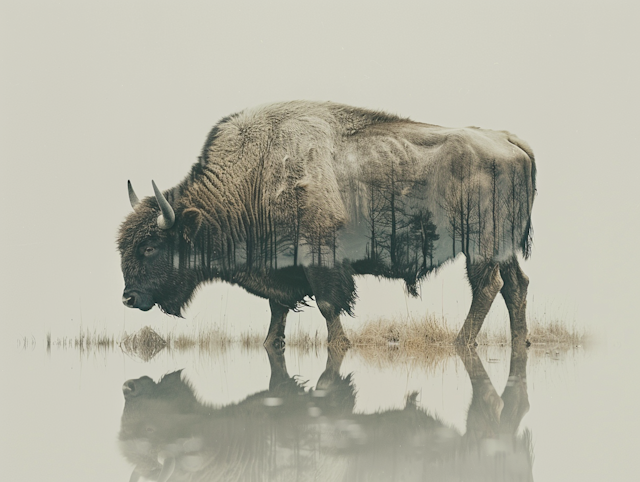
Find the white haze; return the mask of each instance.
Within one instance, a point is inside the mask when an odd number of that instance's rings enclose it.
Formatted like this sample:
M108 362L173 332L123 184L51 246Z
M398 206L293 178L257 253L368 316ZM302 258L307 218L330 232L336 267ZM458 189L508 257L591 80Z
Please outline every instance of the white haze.
M238 400L267 384L266 355L207 361L165 353L150 365L131 361L122 354L117 364L92 353L58 350L48 356L43 343L48 330L54 339L86 329L118 335L150 325L159 330L194 330L217 323L232 332L249 331L265 336L269 322L268 303L221 282L202 288L183 320L124 308L121 302L123 283L115 241L118 226L130 211L126 182L130 178L139 196L152 195L151 179L163 190L178 183L196 160L209 129L224 116L250 106L291 99L329 100L394 113L427 123L509 130L528 142L536 153L538 194L533 207L534 244L531 259L521 264L530 279L528 314L590 328L609 344L600 354L557 364L550 356L543 365L529 364L530 411L522 426L532 428L536 443L535 480L635 480L638 439L638 290L640 223L638 140L640 122L639 4L627 1L585 2L544 0L533 3L487 0L480 2L272 1L268 2L60 1L0 1L0 209L3 217L0 232L0 347L5 374L0 461L12 480L34 480L34 472L50 479L84 480L96 473L112 480L128 476L130 469L114 450L123 400L119 386L125 379L186 367L214 392ZM460 328L471 301L460 257L422 285L422 299L407 299L401 283L359 280L358 320L343 319L346 329L370 318L432 312ZM454 374L450 365L434 376L390 370L385 374L346 361L343 374L355 370L361 392L359 409L366 411L401 401L407 391L424 385L424 405L462 428L470 387L462 370ZM289 315L288 330L327 331L319 311ZM508 324L503 301L498 297L486 323L497 328ZM323 368L312 370L287 350L289 371L309 377ZM15 350L18 339L35 337L35 351ZM489 373L506 368L504 356L500 363L485 362Z
M533 208L534 242L532 258L522 266L530 278L529 311L540 318L559 319L605 334L610 341L636 339L640 333L632 303L637 287L639 225L637 187L640 171L635 144L638 130L638 8L625 2L608 3L538 2L534 5L494 2L468 3L398 2L394 4L363 2L234 2L69 2L4 2L1 8L2 104L0 195L3 218L0 272L4 339L13 344L21 336L70 335L82 327L119 334L148 324L165 329L195 329L202 324L222 324L231 330L267 334L268 303L225 284L203 287L183 320L125 309L120 302L123 285L114 239L119 224L130 210L125 181L130 178L139 196L151 194L151 178L164 190L178 183L195 162L209 129L223 116L254 105L289 99L330 100L394 113L425 122L449 126L471 125L512 131L532 145L538 165L538 194ZM360 299L355 309L359 319L432 312L460 327L471 301L460 258L422 285L422 299L407 299L401 284L359 279ZM301 315L290 315L290 329L326 330L319 312L308 309ZM503 301L498 297L488 323L497 327L507 322ZM359 323L346 319L346 328Z

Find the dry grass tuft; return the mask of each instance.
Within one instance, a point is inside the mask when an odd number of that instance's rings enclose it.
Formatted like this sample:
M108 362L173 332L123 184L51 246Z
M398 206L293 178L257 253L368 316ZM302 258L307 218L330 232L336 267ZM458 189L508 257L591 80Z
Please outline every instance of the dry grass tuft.
M485 328L482 329L476 338L476 342L480 345L505 345L511 343L510 333L508 329L507 325L503 325L503 327L498 329L493 329L489 330Z
M433 316L427 316L421 320L411 319L403 322L396 319L382 319L370 322L366 324L358 330L350 330L348 336L355 347L396 347L400 349L427 349L436 346L452 345L457 333L440 320Z
M541 322L534 319L529 328L529 341L534 345L566 345L579 346L584 345L588 338L588 333L584 330L579 330L574 326L568 326L560 320L554 320L547 322Z
M368 322L356 329L347 330L347 335L352 344L352 353L371 363L384 365L402 363L429 365L455 354L454 342L460 326L451 327L446 321L433 315L428 315L420 319L410 318L380 319ZM118 344L125 352L147 361L163 350L174 351L197 351L203 354L220 353L237 344L247 350L262 349L262 335L244 331L239 337L233 337L221 327L207 327L191 333L168 333L163 337L148 326L131 335L124 333L119 344L113 336L81 329L76 337L53 338L49 331L46 335L46 350L54 347L77 349L81 351L109 350ZM588 334L559 320L545 321L532 317L529 324L529 338L533 349L551 349L562 350L585 345ZM326 332L309 333L298 329L287 337L286 346L303 352L318 351L326 347ZM509 346L511 342L508 319L497 328L483 328L476 339L480 346ZM25 337L17 342L25 348L35 346L35 338Z
M87 349L94 348L103 348L101 349L113 348L115 345L115 340L114 336L110 336L105 333L97 333L96 331L92 332L86 331L84 339L85 346Z
M196 350L203 352L223 351L229 348L234 341L232 337L224 331L217 327L207 330L201 329L199 332L190 334L181 333L177 335L171 333L167 335L167 348L171 350L183 351L192 350Z
M47 351L51 351L52 347L64 348L65 349L73 348L81 351L96 350L107 350L112 349L117 344L114 335L107 335L106 332L99 333L96 331L82 330L82 327L77 335L70 337L66 336L61 338L54 339L50 331L46 335L46 347ZM33 343L35 346L35 338L33 338Z
M379 366L394 365L398 363L425 366L434 366L445 358L455 355L453 343L457 333L435 316L427 316L422 319L410 319L403 321L396 319L380 319L367 323L358 330L348 330L348 336L352 342L354 352L368 363Z
M146 362L151 359L167 346L167 342L151 328L146 326L138 332L131 335L124 334L121 342L121 346L126 353L137 356Z
M348 335L353 344L353 351L369 363L380 365L403 363L418 364L422 366L436 364L444 358L455 355L454 341L457 335L459 327L452 328L444 320L428 315L421 319L400 320L396 319L381 319L370 322L358 329L349 331ZM547 349L552 348L562 350L584 345L588 336L584 330L581 331L558 320L548 322L534 319L530 322L528 338L534 349ZM501 328L488 330L483 328L476 339L479 346L510 346L511 340L508 319Z
M244 349L254 349L258 348L262 346L262 337L259 335L252 332L243 332L240 336L240 343Z
M325 346L326 346L326 333L323 337L317 330L313 336L307 332L303 332L298 330L289 336L286 340L286 346L293 347L305 353L312 350L316 350Z

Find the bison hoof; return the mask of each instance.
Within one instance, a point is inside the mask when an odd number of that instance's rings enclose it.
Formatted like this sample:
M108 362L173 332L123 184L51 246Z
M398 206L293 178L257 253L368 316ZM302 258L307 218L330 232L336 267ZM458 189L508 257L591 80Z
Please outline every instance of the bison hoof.
M269 350L273 349L277 351L283 352L285 347L285 342L284 337L276 337L272 339L268 338L264 341L263 346Z
M531 346L531 342L527 339L525 338L523 341L522 337L512 337L512 345L513 347L518 346L530 347Z

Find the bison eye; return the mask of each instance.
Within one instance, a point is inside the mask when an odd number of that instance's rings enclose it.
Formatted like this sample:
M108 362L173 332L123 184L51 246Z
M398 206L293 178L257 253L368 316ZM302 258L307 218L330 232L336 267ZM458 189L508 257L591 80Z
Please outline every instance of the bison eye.
M156 248L149 246L145 248L144 253L145 256L149 256L153 254L156 250Z

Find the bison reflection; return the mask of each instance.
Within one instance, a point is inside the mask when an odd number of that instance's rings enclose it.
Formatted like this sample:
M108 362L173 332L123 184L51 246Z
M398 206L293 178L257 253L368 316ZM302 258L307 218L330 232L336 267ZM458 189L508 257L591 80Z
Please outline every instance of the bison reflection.
M125 285L122 301L129 307L147 310L156 305L169 314L179 315L199 284L212 279L226 280L270 301L272 316L266 344L282 345L287 312L313 296L327 322L329 341L348 344L338 315L351 312L355 298L354 274L370 274L404 280L409 293L416 294L416 283L430 272L463 252L474 299L458 340L462 344L472 344L495 297L501 292L509 309L513 343L525 343L527 334L525 312L528 279L520 269L515 253L529 254L536 167L530 146L511 133L473 128L454 129L416 122L388 114L331 103L291 102L249 109L221 120L208 135L199 161L180 184L162 194L153 183L155 196L140 201L129 184L129 195L134 211L120 227L119 241Z
M329 351L327 366L314 389L308 389L288 375L282 353L271 350L269 356L272 374L268 390L251 395L241 402L223 407L214 407L198 402L188 382L177 372L167 375L157 384L147 377L127 381L123 387L126 402L122 420L120 443L125 457L136 466L130 480L143 478L163 481L304 480L343 481L400 480L532 480L532 457L529 433L516 436L521 419L529 408L526 384L526 351L513 350L509 380L502 396L497 395L475 351L459 352L472 383L473 394L467 417L467 431L463 436L416 406L416 394L409 395L404 410L390 410L372 414L354 414L355 391L350 377L338 374L344 351Z

